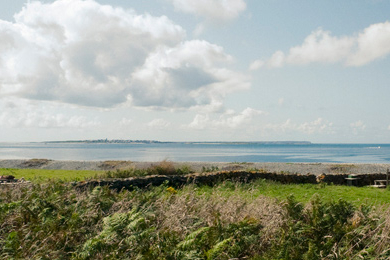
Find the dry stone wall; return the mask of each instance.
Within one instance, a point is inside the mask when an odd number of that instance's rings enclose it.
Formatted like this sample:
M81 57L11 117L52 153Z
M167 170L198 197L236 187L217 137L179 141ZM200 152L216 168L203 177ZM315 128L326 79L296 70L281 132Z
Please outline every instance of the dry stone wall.
M265 179L275 181L286 184L293 184L312 183L310 184L325 183L339 185L346 185L348 174L331 174L327 175L323 174L318 176L310 174L305 175L288 173L273 173L250 171L221 171L221 172L202 174L191 174L182 176L176 175L166 176L168 175L157 175L142 177L137 177L122 179L95 180L73 183L74 186L79 189L85 189L89 187L103 186L107 186L112 189L117 190L127 189L131 190L135 188L145 188L149 186L159 186L163 184L175 187L179 187L188 184L214 185L219 182L229 180L241 182L248 182L257 179ZM366 174L364 175L358 175L357 186L364 186L373 184L375 180L382 179L386 179L386 174Z

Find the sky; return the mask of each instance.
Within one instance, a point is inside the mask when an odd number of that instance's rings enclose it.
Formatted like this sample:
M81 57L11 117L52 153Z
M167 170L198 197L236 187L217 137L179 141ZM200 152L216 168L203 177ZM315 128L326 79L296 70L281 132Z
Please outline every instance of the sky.
M0 0L0 142L28 142L62 140L117 139L173 141L309 141L317 143L390 143L390 0L331 0L323 1L301 0L149 0L142 1L128 0L48 0L42 1Z

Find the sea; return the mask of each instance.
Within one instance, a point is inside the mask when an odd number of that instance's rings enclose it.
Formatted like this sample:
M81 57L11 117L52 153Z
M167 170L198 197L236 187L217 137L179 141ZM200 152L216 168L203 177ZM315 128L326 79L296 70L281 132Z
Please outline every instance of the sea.
M97 161L106 160L151 161L160 161L164 160L182 162L275 162L300 163L390 163L390 144L325 144L305 142L250 142L246 143L214 142L171 142L119 143L95 143L73 142L43 143L0 143L0 159L24 159L41 158L57 160Z

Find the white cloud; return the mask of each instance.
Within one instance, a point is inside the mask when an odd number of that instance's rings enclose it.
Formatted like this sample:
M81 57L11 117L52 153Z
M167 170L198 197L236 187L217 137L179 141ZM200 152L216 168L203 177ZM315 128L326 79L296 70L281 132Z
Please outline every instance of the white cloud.
M251 63L249 67L249 70L257 70L264 66L265 62L264 61L259 59L260 60L256 60Z
M40 128L85 128L98 126L101 124L96 120L91 120L84 116L60 113L55 111L57 107L50 104L35 104L18 99L12 101L0 102L0 127L5 128L35 127Z
M206 128L211 127L211 123L210 118L208 114L197 114L193 120L188 126L189 128L201 130Z
M359 131L364 131L366 128L366 126L362 120L358 120L358 121L351 123L350 126L352 128L352 132L355 134L358 134Z
M297 130L307 134L321 133L327 131L331 130L333 123L327 121L321 118L319 118L311 122L306 122L300 125L296 128Z
M155 17L148 14L140 15L131 10L126 10L106 5L101 5L93 1L69 0L59 0L49 4L34 2L25 6L22 11L15 15L15 23L0 21L0 94L39 100L50 100L87 106L104 107L112 107L129 101L136 106L145 107L187 108L192 106L207 105L214 100L221 100L226 94L249 86L248 79L243 75L227 69L226 64L231 58L221 47L202 41L185 41L185 31L164 16Z
M281 51L276 51L272 56L266 63L268 67L277 68L282 67L284 65L285 61L285 54Z
M337 62L341 60L349 54L350 50L353 45L353 39L346 37L337 38L330 35L330 32L318 29L306 38L301 46L297 46L290 49L288 57L286 62L292 64L306 64L315 62L326 63L332 63Z
M355 122L350 124L351 127L355 128L359 128L364 130L366 127L366 126L362 120L359 120Z
M181 43L173 48L161 48L157 51L148 57L144 65L139 69L133 73L133 103L137 106L147 105L161 108L162 107L189 107L203 105L208 105L218 103L228 94L237 90L245 89L249 88L249 79L244 75L219 66L221 64L230 62L232 58L224 53L222 47L203 41L194 40Z
M155 119L148 123L148 127L156 129L163 129L168 127L172 124L171 123L163 119L159 118L160 119Z
M202 129L229 128L234 129L241 128L246 126L254 120L255 120L257 116L266 114L265 112L248 107L246 109L239 113L232 111L228 111L216 119L211 119L209 114L197 114L192 122L188 126L189 128L198 129Z
M299 124L295 123L290 119L286 120L286 122L279 124L269 124L265 125L264 129L266 131L271 130L275 132L290 132L294 131L299 132L306 134L313 135L311 134L326 133L332 133L333 131L333 123L330 122L321 118L317 118L316 120L310 122L306 122Z
M221 21L225 21L234 19L238 17L246 8L246 4L244 0L195 0L197 1L189 0L168 0L172 3L177 11L180 11L185 13L189 13L204 17L209 20Z
M128 118L122 118L120 122L119 123L120 126L129 126L133 124L133 120Z
M390 53L390 22L386 21L388 22L382 23L374 24L365 29L357 38L357 42L358 46L357 50L354 54L349 57L346 64L350 66L359 66L364 65L374 60L379 58L384 57Z
M247 108L240 112L231 111L229 110L220 116L216 118L209 114L197 114L189 125L186 125L185 128L200 130L220 130L226 133L237 130L244 135L249 135L255 138L271 136L284 136L289 135L306 136L310 135L311 136L322 134L335 134L333 123L322 118L318 118L312 121L297 123L290 119L280 123L266 123L264 116L269 113L249 108Z
M205 105L198 105L190 108L191 111L195 111L197 113L201 113L205 114L210 113L223 113L227 110L226 109L222 101L220 100L213 99L209 104Z
M267 60L262 63L261 60L254 61L251 66L251 69L258 69L264 65L273 68L279 68L287 64L302 65L313 63L335 63L339 62L349 66L360 66L365 65L377 59L387 56L390 52L390 22L388 22L374 24L364 29L359 35L336 37L331 35L331 32L320 29L316 30L306 37L301 45L290 48L287 54L282 51L277 51Z

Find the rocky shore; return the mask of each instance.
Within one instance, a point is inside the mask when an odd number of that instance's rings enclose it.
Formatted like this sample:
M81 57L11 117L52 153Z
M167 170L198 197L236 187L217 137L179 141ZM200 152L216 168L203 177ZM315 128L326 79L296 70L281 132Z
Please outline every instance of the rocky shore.
M211 170L224 170L228 171L239 170L249 170L254 169L263 170L267 172L299 174L311 174L315 175L326 174L371 174L386 173L387 169L390 169L390 164L346 164L324 163L238 163L234 162L230 163L220 162L170 162L175 168L187 167L194 172L199 172ZM44 169L83 170L110 170L136 168L142 169L157 165L162 162L143 162L121 161L62 161L42 159L31 159L29 160L0 160L0 168L21 168Z

